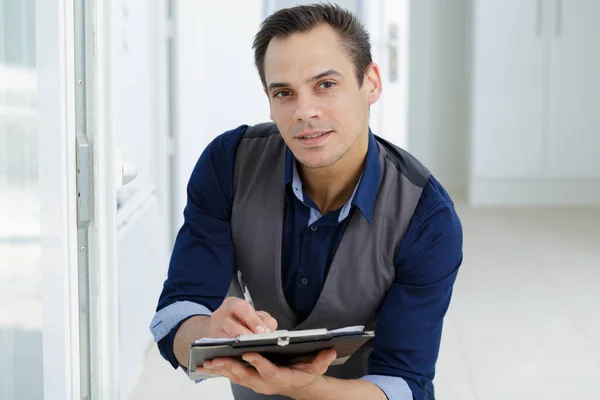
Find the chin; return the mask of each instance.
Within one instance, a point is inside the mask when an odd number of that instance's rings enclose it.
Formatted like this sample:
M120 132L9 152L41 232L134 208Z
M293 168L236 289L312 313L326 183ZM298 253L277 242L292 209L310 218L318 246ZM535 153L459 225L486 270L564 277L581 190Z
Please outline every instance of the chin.
M311 169L325 168L333 164L337 161L338 157L326 156L320 157L305 157L297 158L300 164L306 168Z
M327 145L321 147L309 149L301 148L292 149L293 154L300 164L306 168L315 169L328 167L336 163L341 158L342 158L348 149L338 147L337 148L328 143Z

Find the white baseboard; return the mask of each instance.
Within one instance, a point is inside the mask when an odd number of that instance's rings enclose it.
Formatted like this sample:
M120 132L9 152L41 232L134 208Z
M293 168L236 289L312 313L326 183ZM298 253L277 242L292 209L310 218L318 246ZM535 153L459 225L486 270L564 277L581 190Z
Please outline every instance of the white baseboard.
M482 178L472 178L468 195L470 205L477 206L505 206L509 207L528 206L558 206L562 207L577 206L600 206L600 179L516 179Z

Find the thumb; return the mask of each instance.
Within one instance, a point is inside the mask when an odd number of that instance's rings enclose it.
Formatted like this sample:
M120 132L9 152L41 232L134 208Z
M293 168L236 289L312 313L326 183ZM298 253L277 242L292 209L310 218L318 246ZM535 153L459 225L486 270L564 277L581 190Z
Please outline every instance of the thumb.
M337 353L335 349L334 348L330 348L322 351L318 354L319 361L325 363L329 366L337 357Z

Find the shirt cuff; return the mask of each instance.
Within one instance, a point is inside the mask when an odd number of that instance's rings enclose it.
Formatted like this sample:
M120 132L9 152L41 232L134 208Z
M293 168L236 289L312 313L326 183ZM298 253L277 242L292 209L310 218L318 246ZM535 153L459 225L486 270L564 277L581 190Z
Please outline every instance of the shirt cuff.
M413 400L412 392L405 380L399 377L380 375L366 375L359 379L368 381L378 386L384 393L387 397L388 400Z
M194 315L212 315L212 312L206 307L197 303L189 301L178 301L158 311L155 315L150 325L150 330L156 343L158 342L163 338L174 328L179 325L181 321Z

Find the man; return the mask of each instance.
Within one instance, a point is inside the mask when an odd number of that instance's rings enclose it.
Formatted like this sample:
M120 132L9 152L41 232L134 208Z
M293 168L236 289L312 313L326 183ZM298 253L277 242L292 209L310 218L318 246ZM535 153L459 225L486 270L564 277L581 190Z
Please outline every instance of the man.
M320 352L313 361L283 369L252 352L243 357L251 367L232 359L216 359L203 365L203 371L229 378L235 399L289 398L298 399L433 399L433 380L443 322L462 257L462 229L450 197L432 175L410 154L375 136L368 127L369 107L379 99L382 90L379 68L371 59L368 35L353 15L333 4L294 7L277 12L264 21L254 43L255 60L269 103L273 125L241 126L216 138L201 155L189 182L185 221L175 243L168 275L151 328L162 354L173 366L186 368L189 344L200 337L225 337L283 329L336 328L359 324L375 330L375 337L341 366L329 366L336 356L332 349ZM242 272L258 311L238 297L226 297L236 269Z

